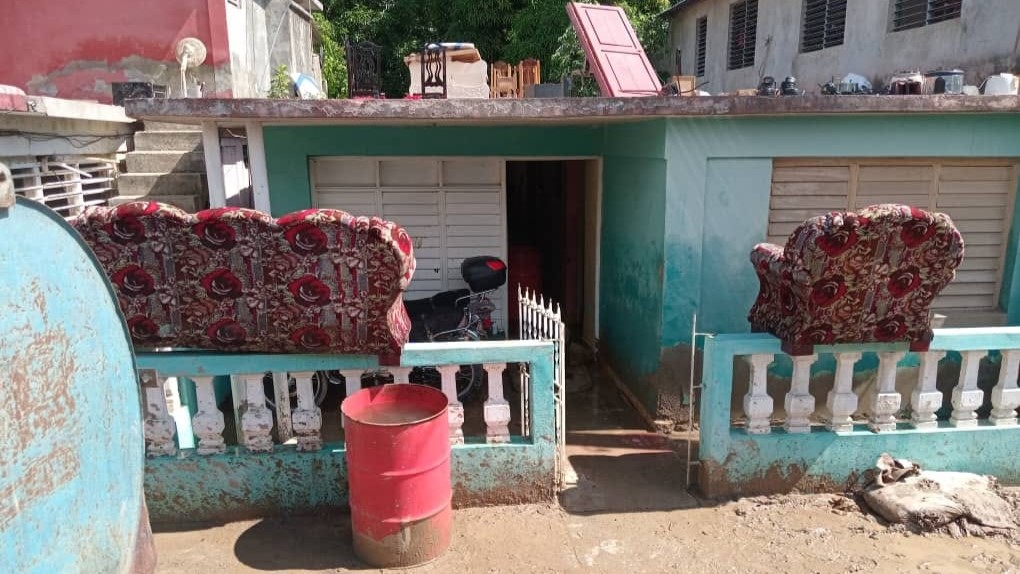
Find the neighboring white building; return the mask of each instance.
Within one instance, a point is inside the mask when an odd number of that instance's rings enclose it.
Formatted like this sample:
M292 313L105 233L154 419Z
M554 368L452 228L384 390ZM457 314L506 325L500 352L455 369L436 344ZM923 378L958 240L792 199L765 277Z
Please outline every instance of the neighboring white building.
M852 72L868 77L878 87L897 71L960 68L966 72L966 82L977 85L994 73L1016 71L1020 66L1020 0L679 0L663 15L671 19L671 45L682 61L682 74L697 76L708 92L717 93L757 87L761 76L774 76L777 82L790 75L797 77L800 87L817 93L817 85Z

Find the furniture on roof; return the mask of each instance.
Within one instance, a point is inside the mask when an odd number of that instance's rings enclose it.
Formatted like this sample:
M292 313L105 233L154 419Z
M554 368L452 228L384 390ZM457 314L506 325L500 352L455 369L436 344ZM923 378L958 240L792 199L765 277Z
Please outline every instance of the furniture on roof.
M376 355L384 365L397 364L411 326L401 298L416 268L411 239L399 225L377 218L355 217L339 210L309 209L277 218L246 208L218 208L190 214L168 205L152 202L133 202L114 207L91 207L71 222L92 249L114 285L134 343L141 348L169 347L240 352L285 353L326 353Z
M348 75L348 98L382 98L382 47L368 41L354 43L348 40L345 45L347 71Z
M442 70L445 75L446 98L469 98L486 99L490 97L490 88L488 80L488 65L473 44L465 43L441 43L431 44L433 53L440 49L445 51L444 66ZM407 55L403 60L408 67L410 79L409 96L421 98L423 77L427 75L422 65L424 50ZM438 87L432 87L429 92L439 92ZM436 67L440 62L434 61L429 65Z
M938 293L952 281L963 257L964 245L961 235L948 216L902 205L884 204L867 207L857 212L833 212L809 219L795 230L784 247L765 243L756 245L750 256L760 283L760 291L748 317L753 331L772 333L782 340L784 351L792 355L811 355L813 346L842 343L909 342L913 351L925 351L932 338L930 306Z
M529 86L541 84L541 64L539 60L532 58L528 58L518 63L517 68L518 93L521 98L525 97L525 89Z
M521 97L522 93L519 89L518 74L514 67L503 61L496 61L491 67L490 81L491 85L491 98L516 98Z

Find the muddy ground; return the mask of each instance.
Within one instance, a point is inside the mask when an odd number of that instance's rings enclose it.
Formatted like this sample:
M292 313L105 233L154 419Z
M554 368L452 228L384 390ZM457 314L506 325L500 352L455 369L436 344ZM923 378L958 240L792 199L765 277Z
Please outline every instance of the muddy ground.
M1020 542L1003 539L953 538L940 535L923 536L887 527L859 510L852 501L840 495L780 496L718 503L696 499L684 491L686 445L682 436L665 437L647 432L610 386L597 379L593 385L580 384L568 400L568 454L578 481L564 492L558 504L456 510L453 542L449 552L433 563L410 571L426 573L511 573L598 572L628 574L669 572L716 573L955 573L1020 574ZM279 518L219 525L165 525L155 528L160 573L233 574L256 572L323 572L374 571L360 564L352 554L349 516L339 509L323 516Z

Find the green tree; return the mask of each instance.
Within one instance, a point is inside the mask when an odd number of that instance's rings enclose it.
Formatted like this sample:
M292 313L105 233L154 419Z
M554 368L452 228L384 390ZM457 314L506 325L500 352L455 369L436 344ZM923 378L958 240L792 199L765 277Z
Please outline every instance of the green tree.
M345 77L343 51L344 40L368 40L383 46L383 91L390 97L400 97L407 92L410 79L403 57L420 50L429 41L473 42L488 62L504 61L513 63L530 57L542 60L544 81L557 81L561 76L583 69L583 55L570 27L563 0L380 0L326 0L320 26L323 38L324 68L331 97L339 97L344 93ZM666 46L668 23L657 15L669 5L668 0L621 0L609 3L624 7L652 61L660 61Z

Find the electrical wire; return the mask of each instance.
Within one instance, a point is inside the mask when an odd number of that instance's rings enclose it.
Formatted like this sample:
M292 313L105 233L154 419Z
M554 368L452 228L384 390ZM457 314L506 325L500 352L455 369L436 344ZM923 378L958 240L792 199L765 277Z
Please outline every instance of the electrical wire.
M0 137L22 137L31 142L36 143L57 140L64 140L72 146L76 148L84 148L109 139L119 139L127 137L126 135L103 135L81 134L55 134L43 132L37 132L17 130L0 130Z

